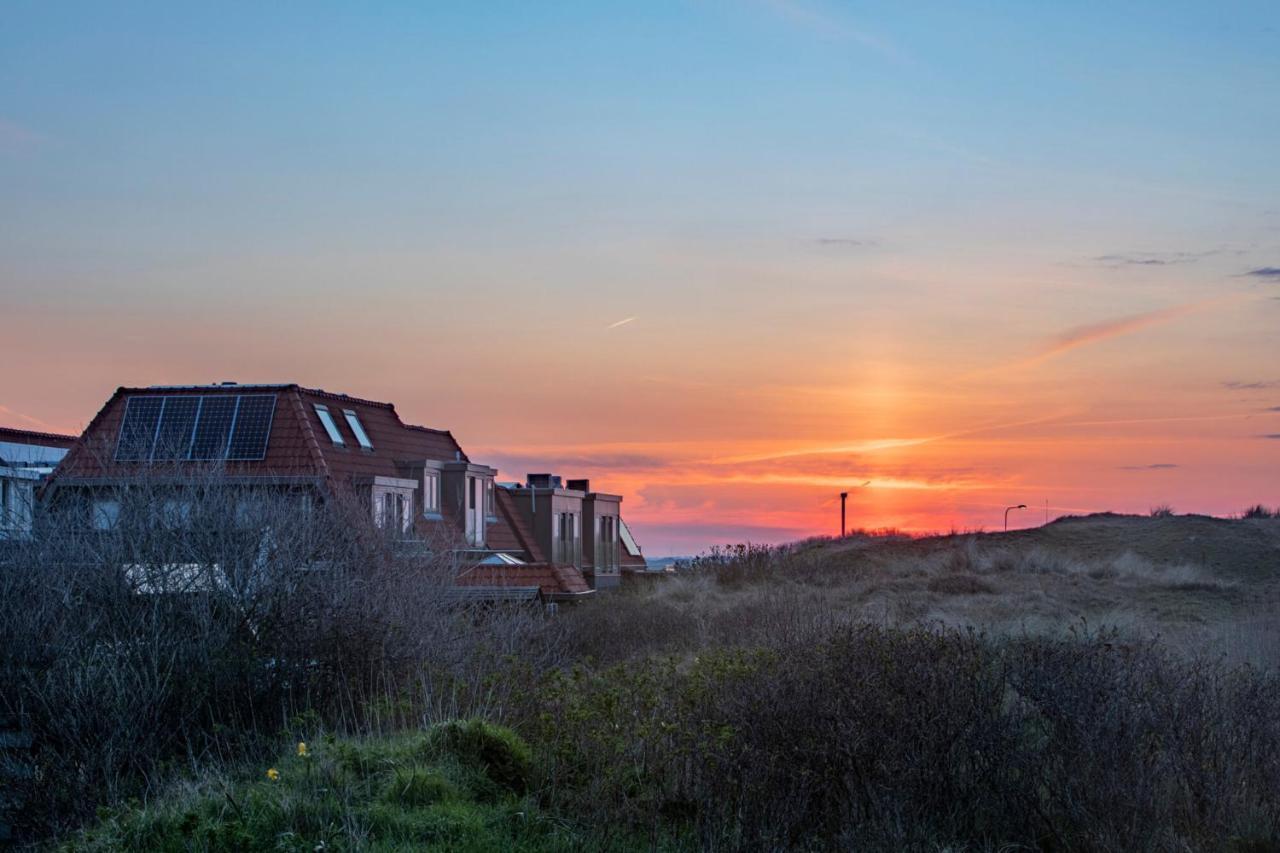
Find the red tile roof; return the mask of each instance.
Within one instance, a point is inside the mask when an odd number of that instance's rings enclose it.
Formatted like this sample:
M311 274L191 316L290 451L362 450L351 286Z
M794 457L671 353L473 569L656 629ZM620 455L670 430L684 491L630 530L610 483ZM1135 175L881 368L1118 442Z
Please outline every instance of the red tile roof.
M307 476L342 482L356 476L402 476L400 464L412 460L430 459L448 461L467 458L450 432L403 424L393 405L289 384L273 385L233 385L136 388L120 387L100 410L58 471L58 478L110 477L136 473L143 465L114 461L115 447L128 396L224 395L274 393L278 397L264 459L220 463L227 475L272 477ZM314 409L316 404L328 405L347 444L338 447L327 437ZM345 409L353 410L361 421L373 445L372 451L360 448L342 416Z
M450 432L403 423L392 404L288 384L271 385L247 385L118 387L56 470L50 483L55 486L136 476L149 468L146 463L114 461L115 447L129 396L225 395L273 393L278 397L263 460L221 462L219 471L228 476L255 478L303 478L324 482L332 489L349 486L357 477L406 477L406 462L470 460ZM497 520L486 532L493 549L520 551L533 562L543 560L533 537L500 498ZM346 444L335 445L324 430L314 407L318 404L328 407ZM373 447L361 448L342 414L349 409L357 415ZM424 532L444 535L448 523L420 520L416 527Z
M465 586L539 587L545 597L557 598L584 596L593 592L581 572L574 567L540 563L516 566L512 565L478 565L466 571L457 580L457 584Z
M46 447L69 448L77 441L77 436L35 431L6 427L0 427L0 441Z
M469 460L451 432L403 423L392 404L288 384L138 387L119 387L76 441L61 435L72 447L53 475L51 486L134 477L148 469L148 463L118 462L113 457L129 396L272 394L278 396L263 460L221 462L219 471L229 476L252 478L302 478L324 483L332 490L343 490L357 478L408 476L407 462ZM548 565L527 522L504 488L495 488L496 522L489 524L486 537L489 549L521 552L529 566L478 566L464 583L515 586L539 586L548 594L579 594L591 591L580 571L572 567ZM417 520L415 527L423 534L457 537L460 521L447 513L444 521ZM339 447L329 438L316 412L315 405L327 405L346 443ZM357 415L373 447L361 448L342 414L347 408Z

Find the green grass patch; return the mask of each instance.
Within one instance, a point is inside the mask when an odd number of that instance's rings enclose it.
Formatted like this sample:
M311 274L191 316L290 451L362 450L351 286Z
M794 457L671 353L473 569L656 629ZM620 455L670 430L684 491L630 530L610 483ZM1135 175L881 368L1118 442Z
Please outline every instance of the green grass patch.
M564 851L588 848L645 849L646 845L622 839L590 839L569 822L544 813L529 794L533 767L529 747L510 730L477 720L445 723L424 731L377 739L329 739L263 762L252 776L214 775L189 783L153 802L100 811L98 824L63 843L65 851L147 850L162 851L300 851L335 850Z

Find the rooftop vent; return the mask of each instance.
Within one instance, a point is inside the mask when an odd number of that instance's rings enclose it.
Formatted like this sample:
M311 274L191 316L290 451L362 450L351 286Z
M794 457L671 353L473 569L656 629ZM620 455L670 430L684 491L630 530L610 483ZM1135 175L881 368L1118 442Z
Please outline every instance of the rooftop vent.
M589 479L571 479L567 481L567 489L585 492L589 493L591 491Z
M529 473L526 481L529 488L561 488L561 476L549 473Z

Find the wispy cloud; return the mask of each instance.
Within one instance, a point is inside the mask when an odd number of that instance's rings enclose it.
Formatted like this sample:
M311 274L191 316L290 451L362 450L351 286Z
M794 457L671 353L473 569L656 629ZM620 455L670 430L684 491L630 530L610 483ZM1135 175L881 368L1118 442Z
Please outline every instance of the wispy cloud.
M1222 300L1206 300L1079 326L1067 330L1054 337L1040 351L1024 362L1023 366L1035 365L1069 351L1095 343L1122 336L1206 310L1217 304Z
M47 137L43 134L15 122L0 118L0 152L7 151L16 151L36 146L46 141Z
M6 406L0 405L0 414L16 418L25 422L42 428L47 431L56 432L57 428L41 420L14 410Z
M1259 436L1260 438L1267 439L1276 440L1280 440L1280 433L1274 433L1270 434L1264 434Z
M514 452L497 449L484 452L485 459L492 461L505 472L515 476L525 472L549 469L572 474L576 471L622 470L637 471L657 470L672 465L671 460L654 455L635 453L575 453L562 450L553 450L546 452Z
M1230 390L1262 390L1276 388L1280 388L1280 380L1254 381L1248 381L1230 380L1222 382L1222 386Z
M822 38L834 41L849 41L863 46L896 61L905 62L907 58L898 47L885 37L857 25L845 15L822 7L815 3L798 0L762 0L762 5L793 25L807 30Z
M717 458L714 462L734 464L762 462L812 456L855 455L913 447L950 439L1047 423L1061 415L1047 415L1036 418L1008 423L991 424L943 434L906 438L891 438L869 439L835 445L819 445L788 451Z
M1158 266L1177 265L1194 263L1202 258L1217 254L1218 250L1213 250L1202 252L1147 252L1119 253L1096 256L1092 260L1105 266L1114 267L1137 266Z
M1176 469L1180 465L1173 463L1154 463L1143 465L1132 465L1118 466L1118 470L1137 471Z
M879 244L873 240L866 240L844 237L819 237L812 240L816 245L826 246L847 247L851 248L862 247L875 247Z
M1264 266L1247 271L1244 275L1250 277L1266 279L1276 279L1280 280L1280 267L1272 266Z
M607 326L606 329L614 329L630 323L636 320L638 318L634 317L628 317L617 321Z

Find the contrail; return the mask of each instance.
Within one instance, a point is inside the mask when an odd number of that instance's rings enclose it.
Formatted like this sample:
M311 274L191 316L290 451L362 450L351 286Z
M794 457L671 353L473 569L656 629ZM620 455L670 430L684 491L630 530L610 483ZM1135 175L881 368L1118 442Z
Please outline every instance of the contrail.
M1132 315L1111 320L1078 326L1067 330L1056 337L1038 353L1027 361L1032 364L1043 361L1070 350L1096 342L1124 335L1144 328L1173 320L1204 309L1208 303L1196 302L1172 307L1142 314Z
M6 414L21 419L50 431L56 431L52 425L38 419L14 410L5 406L0 405L0 413Z
M1049 340L1039 351L1012 363L998 364L977 369L964 375L964 379L987 377L1004 370L1034 367L1071 350L1098 342L1125 335L1186 316L1215 308L1225 304L1250 300L1249 295L1235 294L1172 306L1167 308L1074 327L1066 330Z
M637 318L633 316L615 322L607 326L606 329L614 329L632 322Z
M1167 308L1074 327L1063 332L1050 341L1040 352L1021 362L1019 366L1032 366L1076 348L1112 338L1129 334L1148 327L1165 323L1189 315L1248 298L1241 295L1231 295L1172 306Z

